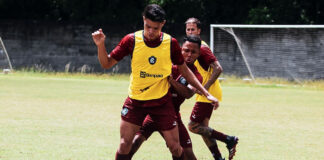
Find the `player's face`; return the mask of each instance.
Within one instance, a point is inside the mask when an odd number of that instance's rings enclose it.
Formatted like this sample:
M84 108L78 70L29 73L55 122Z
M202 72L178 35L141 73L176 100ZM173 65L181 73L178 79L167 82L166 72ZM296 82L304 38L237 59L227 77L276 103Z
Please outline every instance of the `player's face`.
M200 35L200 28L199 30L196 23L187 23L186 26L186 33L187 37L189 35Z
M200 53L200 49L198 44L196 43L191 42L187 41L182 45L182 54L186 63L189 64L193 64L198 57L199 57Z
M143 17L144 25L144 37L151 41L152 40L154 40L160 37L160 35L162 28L165 23L165 21L163 22L155 22L147 18Z

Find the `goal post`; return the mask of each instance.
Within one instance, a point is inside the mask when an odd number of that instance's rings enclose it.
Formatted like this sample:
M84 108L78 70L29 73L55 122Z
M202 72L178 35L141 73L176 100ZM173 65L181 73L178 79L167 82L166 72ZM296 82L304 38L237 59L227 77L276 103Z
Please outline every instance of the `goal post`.
M13 71L13 69L8 53L3 42L2 38L0 36L0 57L3 62L2 63L4 64L0 65L0 68L3 69L3 72ZM8 70L9 69L11 70Z
M217 55L218 58L224 69L225 73L242 75L242 73L249 76L255 83L255 77L275 77L291 79L297 82L304 79L320 79L324 78L324 70L319 68L324 68L324 25L242 25L210 24L210 47L212 52Z

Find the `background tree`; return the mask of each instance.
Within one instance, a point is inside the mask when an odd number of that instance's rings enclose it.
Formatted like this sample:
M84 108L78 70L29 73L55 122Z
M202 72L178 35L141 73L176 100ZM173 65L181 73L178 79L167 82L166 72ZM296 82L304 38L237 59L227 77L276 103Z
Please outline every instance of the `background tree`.
M237 0L143 0L88 0L0 0L0 20L32 20L43 21L87 23L98 24L111 24L126 25L130 24L141 25L141 13L144 7L150 3L156 3L162 6L167 11L168 25L181 24L189 17L197 17L201 19L203 23L207 25L211 23L234 24L322 24L324 21L324 1L314 0L247 0L243 1Z

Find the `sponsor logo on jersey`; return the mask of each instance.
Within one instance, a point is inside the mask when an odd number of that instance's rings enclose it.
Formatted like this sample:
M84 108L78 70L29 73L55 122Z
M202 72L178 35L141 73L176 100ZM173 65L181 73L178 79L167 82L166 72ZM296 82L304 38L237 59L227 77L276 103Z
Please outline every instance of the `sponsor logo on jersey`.
M192 118L195 119L196 118L195 114L192 114Z
M177 122L175 120L172 125L175 126L177 125Z
M147 87L139 90L142 92L143 92L149 89L151 87L149 86Z
M121 115L124 116L128 113L129 109L128 111L128 108L124 107L121 112Z
M162 78L163 76L163 74L151 74L144 71L140 71L140 78L152 77L155 78Z
M150 56L148 60L151 65L154 65L156 63L157 59L156 57L152 56L151 57Z
M191 140L189 138L186 143L189 144L191 144Z

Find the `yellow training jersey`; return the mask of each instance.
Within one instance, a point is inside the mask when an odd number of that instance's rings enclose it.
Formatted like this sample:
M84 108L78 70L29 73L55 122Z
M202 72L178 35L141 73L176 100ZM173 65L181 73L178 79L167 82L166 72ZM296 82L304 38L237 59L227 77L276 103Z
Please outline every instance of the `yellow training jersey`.
M135 32L135 43L131 63L131 68L132 72L130 76L129 97L133 99L140 100L149 100L158 99L166 95L169 89L170 85L168 81L168 77L171 73L172 66L171 55L171 36L163 32L162 41L160 45L154 48L149 47L145 44L144 39L143 30Z
M199 63L197 59L194 63L202 77L203 77L203 80L202 85L204 86L210 78L212 74L213 70L214 69L209 66L208 71L204 70L204 69ZM210 87L208 90L208 92L218 99L220 102L222 99L222 92L220 84L218 78ZM196 101L199 102L204 102L208 103L212 101L210 101L204 96L197 94ZM209 47L206 42L202 41L201 44Z

